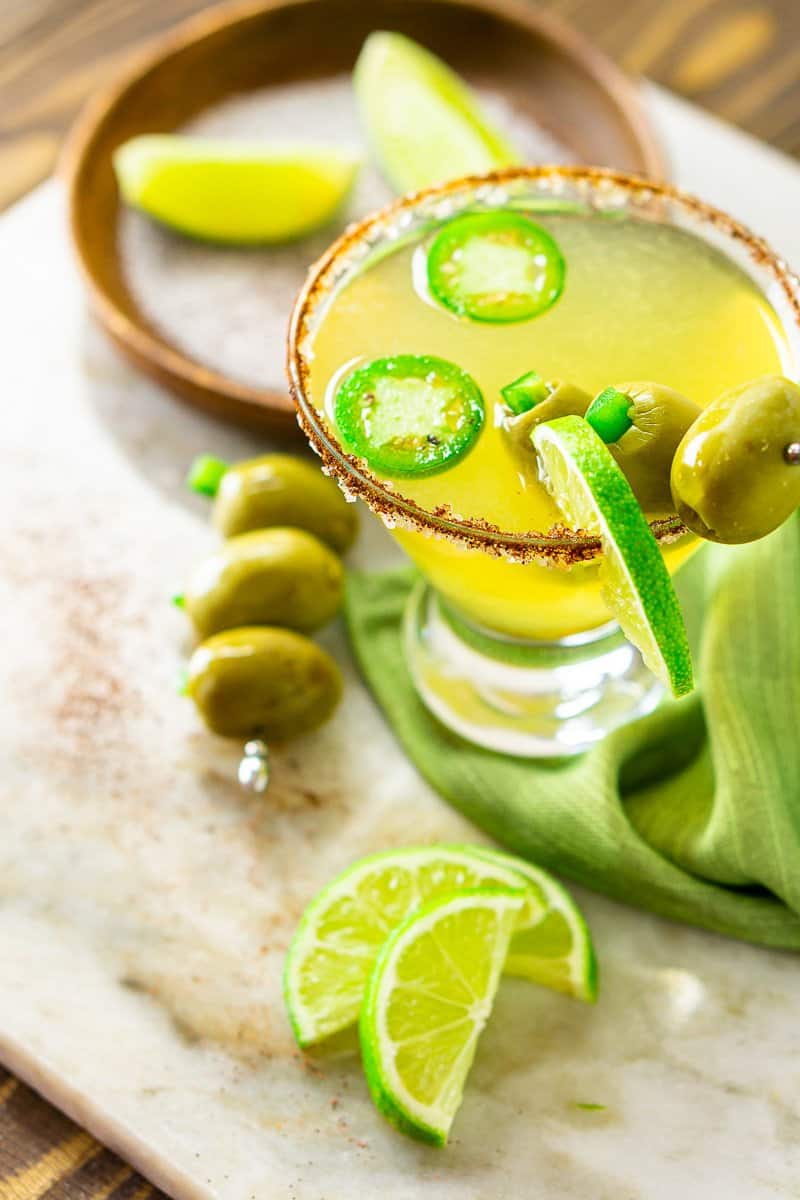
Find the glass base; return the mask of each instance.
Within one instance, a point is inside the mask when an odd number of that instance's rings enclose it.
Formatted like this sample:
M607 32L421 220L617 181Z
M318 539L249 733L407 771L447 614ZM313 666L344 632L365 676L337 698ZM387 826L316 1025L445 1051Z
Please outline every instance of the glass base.
M537 758L566 757L586 750L612 730L656 709L664 690L614 623L556 642L533 642L497 636L466 621L423 582L411 593L406 610L404 636L407 661L417 690L428 709L449 729L480 746L514 756Z

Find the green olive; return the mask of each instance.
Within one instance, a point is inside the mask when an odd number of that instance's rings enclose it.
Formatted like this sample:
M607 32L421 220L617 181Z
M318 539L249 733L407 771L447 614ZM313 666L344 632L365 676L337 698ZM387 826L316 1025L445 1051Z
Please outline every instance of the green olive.
M270 740L280 741L309 732L323 723L335 709L342 693L342 680L338 666L330 655L306 637L288 630L261 626L229 630L213 636L197 647L189 663L186 690L209 729L223 736L246 738L261 735Z
M688 527L706 539L729 544L743 543L759 539L779 527L800 505L800 467L789 447L800 442L800 386L778 375L755 380L726 392L711 403L688 430L675 455L671 477L672 494L677 513Z
M226 537L273 526L291 526L304 529L318 537L338 553L344 553L354 540L359 524L355 506L347 501L334 481L323 475L320 468L292 455L269 454L233 465L223 475L216 494L213 513L214 526Z
M343 589L343 568L337 556L317 538L303 530L278 527L253 531L230 539L196 569L183 598L183 604L201 639L223 630L248 625L279 625L309 633L331 620L340 606Z
M649 381L636 381L615 385L616 390L628 397L630 404L627 414L631 424L618 440L609 443L609 449L626 476L636 497L644 510L651 513L671 513L673 508L670 486L670 470L675 453L685 433L702 411L698 404L672 388Z
M536 456L531 441L531 433L538 424L564 416L571 415L583 416L591 402L590 395L575 385L561 379L547 380L545 386L549 394L532 408L518 415L505 418L503 428L509 448L520 466L527 471L538 475Z

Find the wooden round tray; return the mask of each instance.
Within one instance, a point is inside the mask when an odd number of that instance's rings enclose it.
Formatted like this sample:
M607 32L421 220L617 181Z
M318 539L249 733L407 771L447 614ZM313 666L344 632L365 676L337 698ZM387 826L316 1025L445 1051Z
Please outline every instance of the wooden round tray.
M127 358L188 402L237 422L277 432L296 429L291 402L282 386L263 388L233 377L211 360L203 363L182 349L149 318L130 287L120 249L121 208L112 165L112 153L119 144L136 134L176 129L237 94L313 79L322 81L350 72L366 35L374 29L397 30L435 50L474 85L502 92L516 112L534 119L583 162L662 177L665 163L641 109L635 88L608 59L567 26L529 4L508 0L285 0L262 0L258 3L224 5L191 20L137 57L111 87L89 103L74 129L61 164L68 180L71 228L95 316ZM287 325L288 311L279 318Z

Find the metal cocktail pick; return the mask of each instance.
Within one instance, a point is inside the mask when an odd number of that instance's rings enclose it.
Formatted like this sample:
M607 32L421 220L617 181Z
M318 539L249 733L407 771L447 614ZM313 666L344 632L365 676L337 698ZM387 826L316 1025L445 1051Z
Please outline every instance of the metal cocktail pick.
M790 465L800 465L800 442L790 442L784 449L784 460Z
M238 767L238 781L242 787L257 794L262 794L267 790L270 781L269 752L266 742L261 739L254 739L247 742L244 747L244 752Z

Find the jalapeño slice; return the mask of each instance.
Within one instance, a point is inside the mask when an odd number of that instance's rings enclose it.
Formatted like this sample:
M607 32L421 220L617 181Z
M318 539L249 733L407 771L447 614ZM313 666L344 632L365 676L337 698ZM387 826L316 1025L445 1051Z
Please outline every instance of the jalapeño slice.
M434 356L405 354L373 360L355 369L340 385L334 401L334 416L342 439L347 449L367 461L371 468L392 476L417 476L435 473L451 466L466 454L478 437L484 420L484 405L481 392L473 378L454 363Z
M486 323L508 323L528 320L543 313L553 305L563 290L565 275L565 264L558 245L546 230L521 214L509 211L474 212L457 217L446 224L434 238L427 255L427 282L433 298L456 315Z

